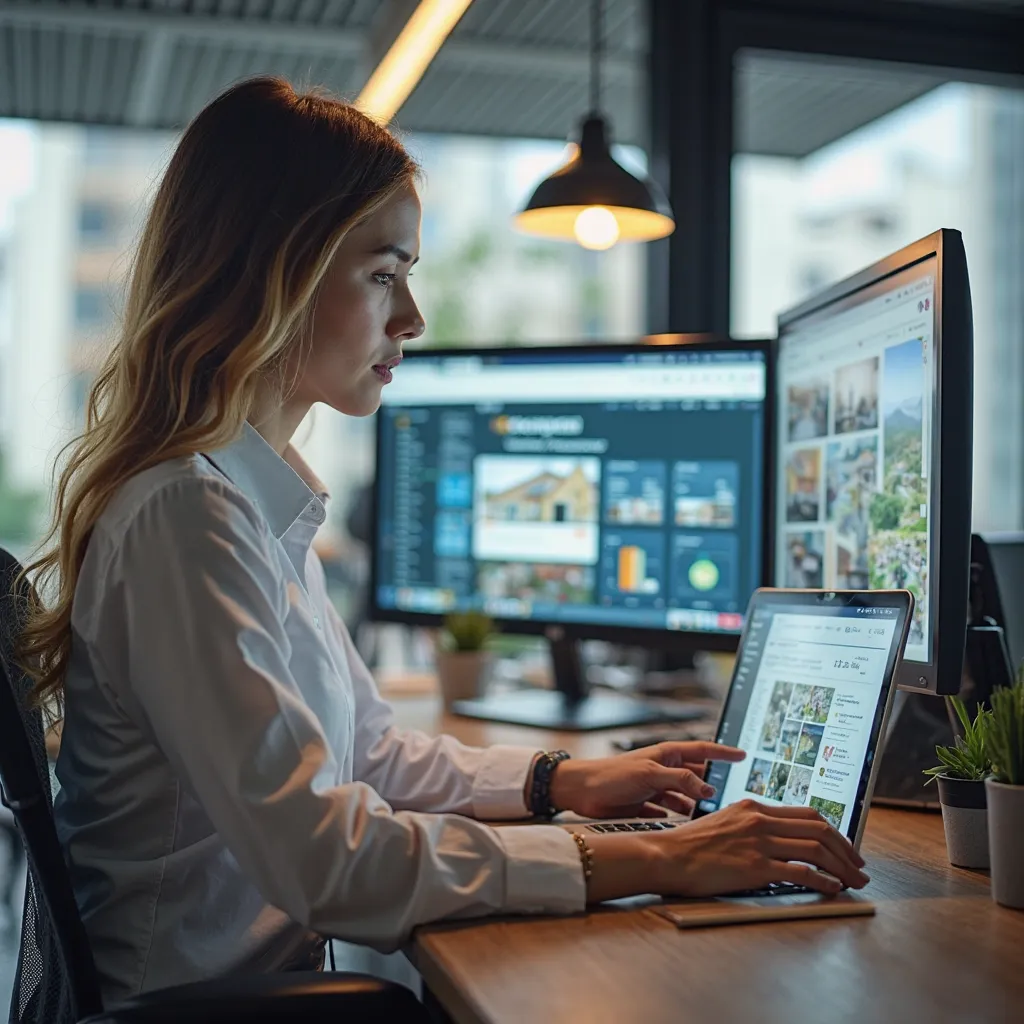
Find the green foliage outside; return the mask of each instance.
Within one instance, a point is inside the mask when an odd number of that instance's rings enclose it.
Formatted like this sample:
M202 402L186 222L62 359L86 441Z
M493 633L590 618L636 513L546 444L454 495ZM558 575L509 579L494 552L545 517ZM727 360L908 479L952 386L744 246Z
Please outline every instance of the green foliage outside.
M428 327L429 344L440 346L477 344L495 341L513 345L526 340L527 310L519 300L511 300L501 308L497 336L482 338L473 314L471 300L474 292L489 275L505 272L509 265L499 261L505 241L496 238L492 228L480 228L451 249L425 260L417 270L424 278L423 305ZM513 269L526 273L544 267L564 268L580 255L570 245L532 241L515 237L512 246ZM577 303L582 323L604 325L606 308L605 287L596 271L571 274L577 295L568 294L565 300Z
M13 485L7 476L5 456L0 451L0 543L20 546L33 544L39 540L40 521L45 505L45 495L42 491L21 489Z

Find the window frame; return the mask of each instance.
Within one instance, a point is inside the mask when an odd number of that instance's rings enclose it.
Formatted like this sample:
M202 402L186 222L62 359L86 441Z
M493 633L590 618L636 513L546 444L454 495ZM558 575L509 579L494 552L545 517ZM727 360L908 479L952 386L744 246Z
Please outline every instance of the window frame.
M734 152L734 63L740 50L759 50L916 65L953 72L959 81L1024 89L1024 51L1012 40L1024 38L1024 8L1003 11L887 0L701 0L648 0L650 36L648 71L650 171L665 190L676 216L677 229L669 238L649 246L647 321L651 333L704 331L727 335L730 324L732 198L731 169Z

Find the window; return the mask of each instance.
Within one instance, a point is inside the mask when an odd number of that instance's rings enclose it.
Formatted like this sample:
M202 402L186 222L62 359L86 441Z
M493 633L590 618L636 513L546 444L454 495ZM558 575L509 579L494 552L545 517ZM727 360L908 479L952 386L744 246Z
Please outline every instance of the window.
M1024 529L1024 294L1019 285L1024 276L1024 90L950 82L947 74L876 63L853 63L752 51L739 54L737 101L738 143L732 166L733 189L731 330L737 337L774 335L777 315L817 290L942 227L958 228L963 234L971 276L975 342L975 457L974 518L976 530Z
M75 326L82 330L91 330L105 327L110 321L112 312L111 299L104 288L88 285L79 285L75 292Z
M563 161L565 147L558 143L526 140L424 135L406 140L423 169L422 259L414 272L413 290L427 323L423 345L531 344L636 338L644 332L645 290L645 254L642 246L624 244L602 253L586 251L574 244L541 239L515 232L510 220L539 182ZM618 147L615 155L631 168L645 171L644 155L633 147Z
M79 235L81 243L84 247L105 247L117 243L117 216L112 204L84 199L79 206Z
M53 455L81 424L89 377L109 341L123 294L131 244L153 188L173 149L172 134L0 121L0 251L9 251L14 301L0 304L0 338L33 337L33 347L0 346L0 380L10 380L10 405L0 422L0 457L8 453L19 487L38 496L31 523L19 512L17 550L39 537ZM643 333L645 252L642 246L621 245L603 253L589 253L572 244L535 239L513 231L510 218L541 179L561 162L563 145L526 140L418 135L406 141L424 169L422 258L411 284L429 327L421 344L503 344L628 339ZM333 492L329 521L321 536L331 591L344 615L358 615L358 588L365 577L366 487L373 474L373 424L318 407L300 428L294 440ZM623 147L616 156L643 171L643 153ZM0 509L0 545L7 538ZM7 500L0 480L0 504Z

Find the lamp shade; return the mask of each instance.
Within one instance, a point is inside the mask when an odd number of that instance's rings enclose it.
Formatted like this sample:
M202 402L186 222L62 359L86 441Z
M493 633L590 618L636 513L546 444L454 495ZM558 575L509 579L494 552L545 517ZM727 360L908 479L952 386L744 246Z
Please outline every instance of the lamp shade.
M668 236L676 226L667 200L654 181L638 179L615 161L610 152L603 117L591 116L583 123L579 147L571 159L538 185L526 206L514 219L515 226L525 233L579 242L590 248L605 248L617 241L648 241Z

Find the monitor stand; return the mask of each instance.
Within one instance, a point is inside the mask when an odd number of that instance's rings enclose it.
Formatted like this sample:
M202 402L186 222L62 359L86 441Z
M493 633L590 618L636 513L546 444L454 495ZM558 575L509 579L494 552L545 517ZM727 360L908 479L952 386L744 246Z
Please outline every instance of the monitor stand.
M872 804L937 810L939 806L937 787L929 783L924 771L937 763L936 745L952 745L960 727L954 724L945 697L900 691L896 695L878 770ZM1011 685L1012 675L1003 630L999 625L968 625L966 636L965 674L959 695L967 705L969 714L973 717L977 702L987 702L994 688Z
M552 631L549 638L556 690L528 689L455 702L452 707L453 713L470 718L553 730L586 731L660 723L690 721L707 716L707 708L690 705L663 706L615 693L590 693L581 661L578 640L564 636L560 631Z

